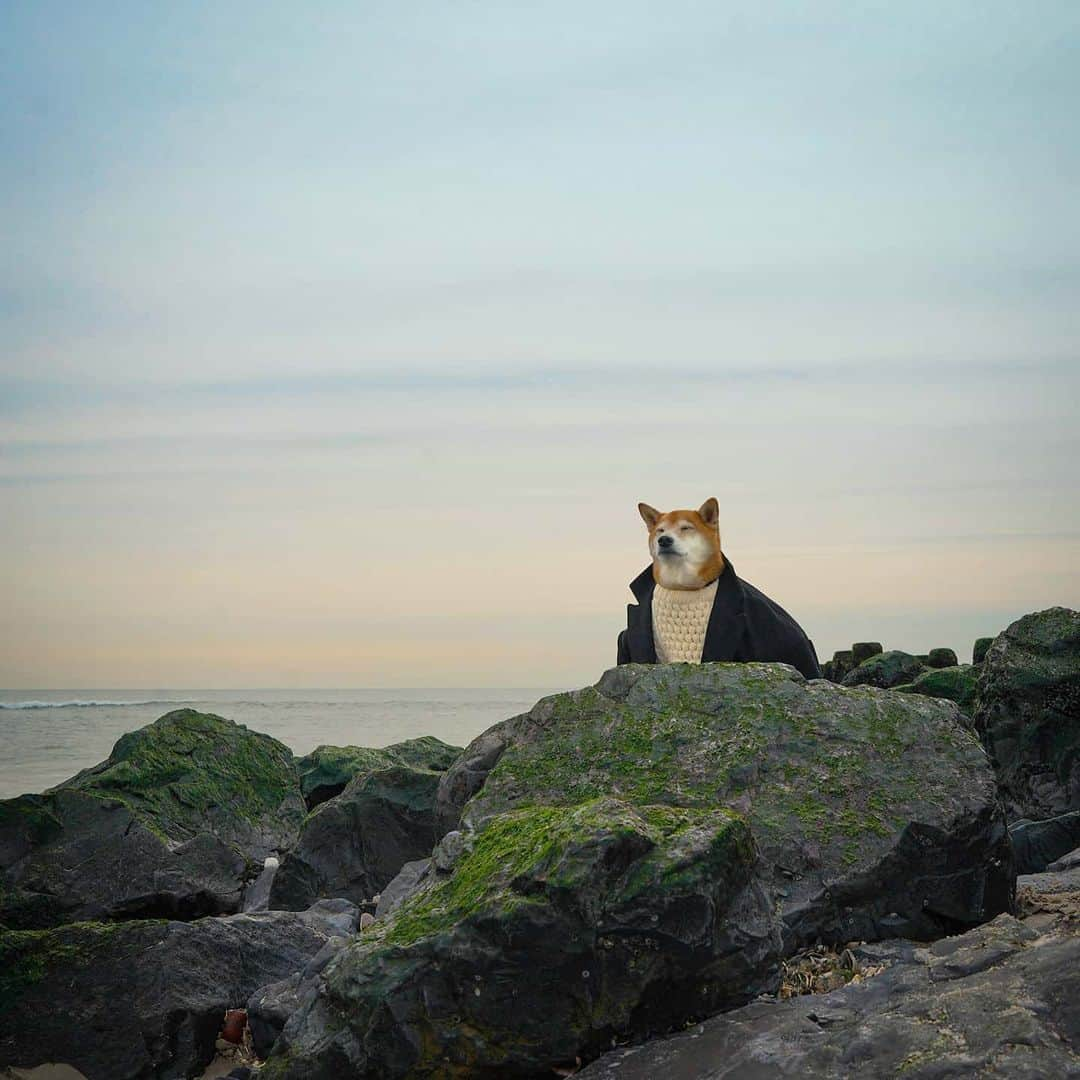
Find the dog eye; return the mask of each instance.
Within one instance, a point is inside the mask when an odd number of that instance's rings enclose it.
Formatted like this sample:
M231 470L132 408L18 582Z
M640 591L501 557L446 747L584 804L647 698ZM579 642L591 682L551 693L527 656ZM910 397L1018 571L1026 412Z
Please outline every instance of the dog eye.
M684 525L680 527L680 532L685 532L690 531L691 526L687 525Z

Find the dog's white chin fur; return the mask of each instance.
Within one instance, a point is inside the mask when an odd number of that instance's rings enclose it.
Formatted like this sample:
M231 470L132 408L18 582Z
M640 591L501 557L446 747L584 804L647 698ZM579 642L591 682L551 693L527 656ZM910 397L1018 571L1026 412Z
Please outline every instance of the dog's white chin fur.
M663 588L690 590L699 589L710 583L702 580L700 571L704 563L692 562L684 556L657 556L654 560L654 565L657 569L655 577Z

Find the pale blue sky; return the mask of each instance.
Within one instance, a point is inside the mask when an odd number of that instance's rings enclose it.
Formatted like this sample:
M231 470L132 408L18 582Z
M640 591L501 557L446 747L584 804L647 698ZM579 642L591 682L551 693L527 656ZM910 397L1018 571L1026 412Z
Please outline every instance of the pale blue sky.
M825 654L863 636L919 651L944 643L960 650L1025 611L1057 602L1080 607L1080 501L1077 496L1080 305L1080 8L1071 3L136 4L33 3L0 9L0 509L0 686L543 685L592 681L611 660L628 581L646 560L637 500L672 509L718 495L725 546L740 572L791 609Z

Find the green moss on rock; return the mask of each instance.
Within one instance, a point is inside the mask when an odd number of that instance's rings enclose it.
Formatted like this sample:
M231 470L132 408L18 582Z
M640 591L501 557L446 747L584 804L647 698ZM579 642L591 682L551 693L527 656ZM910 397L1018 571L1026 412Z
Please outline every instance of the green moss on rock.
M403 765L416 769L440 773L445 772L461 752L461 748L446 743L432 736L424 736L377 749L354 746L322 745L296 761L303 796L308 806L313 807L338 794L357 776L380 771L394 766Z
M153 723L119 738L106 762L81 773L60 787L72 788L101 799L115 799L129 808L136 818L170 841L183 842L205 831L246 848L254 843L256 857L261 857L267 844L256 842L254 838L276 833L281 840L269 845L271 849L294 837L304 812L293 755L283 743L216 715L183 708L166 714Z
M899 650L890 650L873 656L845 675L842 681L845 686L868 685L886 689L911 682L925 667L930 656L915 656Z
M614 799L596 798L574 806L532 806L491 819L469 842L469 848L451 876L405 903L386 929L371 936L372 944L408 945L423 937L447 932L488 905L502 906L513 891L534 896L541 891L587 891L596 868L594 844L626 848L637 855L632 870L616 888L605 892L605 903L624 901L646 888L677 888L680 881L698 883L751 864L756 854L747 824L733 812L719 809L683 809L660 805L636 808ZM687 840L695 840L692 859L680 857ZM529 890L522 892L522 879L529 881ZM703 831L708 834L705 845L700 844Z
M1039 819L1052 817L1080 808L1080 611L1058 607L1028 614L1013 623L994 640L980 667L973 718L997 771L1011 816Z
M138 929L150 925L166 925L158 921L142 921L138 923L83 922L47 930L0 930L0 1014L15 1009L25 992L45 979L54 968L62 969L75 977L78 969L90 966L105 948L126 936L134 937Z
M923 673L910 683L892 688L899 692L919 694L931 697L941 698L955 702L963 712L970 714L973 709L978 673L972 665L959 665L931 670Z
M608 672L595 687L550 697L477 738L449 770L439 794L460 832L411 897L348 945L324 974L317 999L291 1032L289 1053L268 1062L267 1076L368 1075L398 1077L534 1076L610 1045L612 1039L664 1030L775 988L777 958L810 942L939 934L936 912L953 925L991 916L1011 903L1007 837L984 752L951 703L869 687L844 689L772 664L626 665Z

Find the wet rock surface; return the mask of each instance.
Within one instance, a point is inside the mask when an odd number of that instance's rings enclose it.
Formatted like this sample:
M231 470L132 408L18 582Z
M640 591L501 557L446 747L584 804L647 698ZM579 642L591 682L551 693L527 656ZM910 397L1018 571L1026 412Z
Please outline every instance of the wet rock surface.
M0 1066L32 1067L47 1061L73 1065L90 1080L141 1080L145 1077L187 1077L210 1062L226 1009L242 1007L256 988L300 970L331 938L355 928L357 909L334 903L303 912L269 912L204 919L189 923L139 920L115 923L75 923L43 931L0 930Z
M1080 811L1073 811L1058 817L1036 821L1021 819L1010 824L1009 829L1018 874L1040 873L1048 869L1051 864L1080 845Z
M974 721L997 771L1010 818L1044 819L1080 809L1080 612L1058 607L1024 616L996 637L981 664Z
M353 778L341 793L320 804L304 821L295 847L285 855L270 887L269 907L302 910L319 897L346 897L358 903L380 892L408 862L430 855L437 837L435 799L443 772L403 765L396 765L370 772L362 772Z
M985 1076L1027 1078L1080 1076L1080 1060L1077 1056L1080 1022L1073 1002L1080 989L1080 939L1072 935L1044 938L1004 914L986 927L967 933L955 952L942 954L946 941L914 953L910 961L898 961L876 978L823 996L755 1004L707 1021L685 1034L641 1046L613 1051L577 1074L584 1080L713 1080L776 1077Z
M271 852L294 843L304 812L291 752L276 740L212 715L181 709L119 739L109 759L46 793L0 801L0 922L10 927L42 928L66 921L143 917L189 918L238 910L243 887Z
M302 1000L315 990L315 981L333 957L347 944L348 936L331 936L319 951L305 963L303 967L285 978L259 988L248 1000L247 1010L255 1054L262 1059L268 1055L289 1018L297 1011Z
M317 986L289 1019L263 1073L268 1078L480 1076L529 1077L601 1052L613 1040L661 1031L776 988L780 959L811 942L907 936L929 939L991 918L1011 905L1013 880L1006 830L986 757L950 702L865 688L843 690L824 681L808 683L783 664L627 665L607 673L596 687L543 700L530 713L496 726L471 744L440 785L440 827L460 831L460 848L411 895L330 961Z
M870 962L886 965L879 974L828 993L758 1002L705 1021L682 1034L642 1044L614 1049L576 1074L584 1080L765 1080L770 1077L844 1078L913 1077L1006 1077L1018 1079L1080 1077L1080 924L1077 920L1080 874L1070 881L1051 874L1022 879L1027 917L1022 920L1003 914L980 928L927 945L902 941L854 949Z

